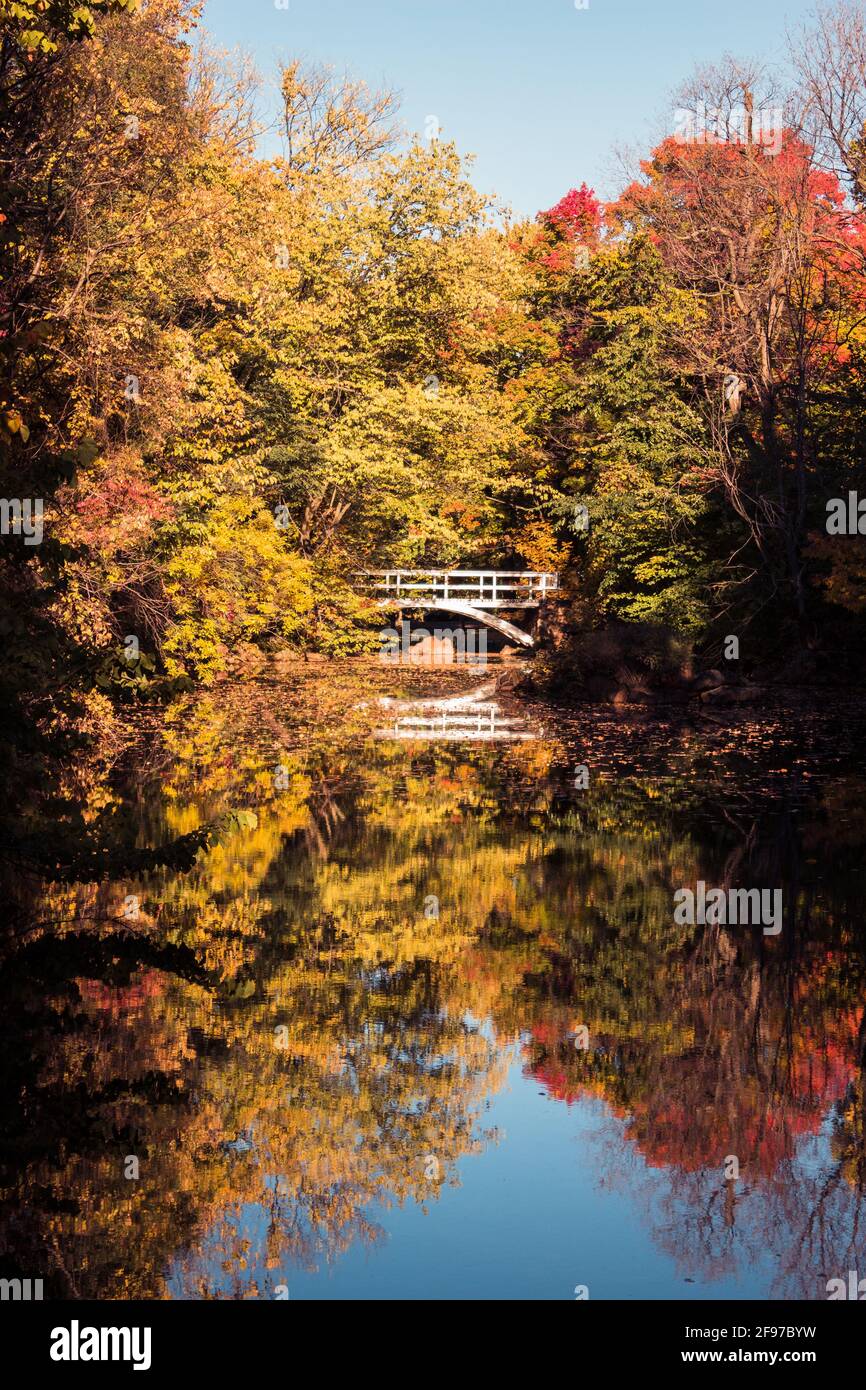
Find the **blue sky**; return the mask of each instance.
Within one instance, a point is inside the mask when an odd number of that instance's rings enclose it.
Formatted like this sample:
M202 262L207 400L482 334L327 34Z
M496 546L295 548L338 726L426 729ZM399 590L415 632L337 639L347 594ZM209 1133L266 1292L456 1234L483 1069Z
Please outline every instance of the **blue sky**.
M436 116L445 139L455 139L462 152L475 154L474 183L510 204L516 213L533 215L585 180L604 196L614 196L622 180L613 150L619 145L643 153L663 130L671 130L672 92L697 63L718 60L725 52L783 62L787 27L797 27L813 10L812 0L589 0L589 9L577 10L574 0L280 0L289 8L277 9L275 0L205 0L204 24L220 46L250 51L263 78L273 80L279 61L298 56L344 68L374 86L387 85L401 93L403 121L412 130L423 131L428 116Z

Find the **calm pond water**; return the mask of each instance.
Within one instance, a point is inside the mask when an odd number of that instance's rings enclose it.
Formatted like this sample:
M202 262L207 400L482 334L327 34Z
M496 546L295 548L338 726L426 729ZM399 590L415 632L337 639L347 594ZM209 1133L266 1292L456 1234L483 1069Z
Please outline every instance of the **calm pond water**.
M154 867L145 855L107 856L109 878L70 859L53 881L20 875L14 890L26 910L0 976L3 1118L0 1256L4 1272L45 1278L47 1297L574 1299L580 1285L594 1298L826 1298L826 1280L866 1269L864 1086L866 1003L864 717L837 700L811 716L794 710L626 713L497 698L481 673L313 666L260 682L238 684L136 717L136 737L115 760L76 769L76 798L58 798L58 839L158 847L212 824L209 849ZM783 889L783 930L674 924L673 892L696 881Z

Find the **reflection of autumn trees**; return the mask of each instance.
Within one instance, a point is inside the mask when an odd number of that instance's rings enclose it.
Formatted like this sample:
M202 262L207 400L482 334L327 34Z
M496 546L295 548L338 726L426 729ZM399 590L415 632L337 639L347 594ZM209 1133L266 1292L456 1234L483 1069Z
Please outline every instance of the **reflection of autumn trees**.
M792 823L791 807L768 800L745 826L732 817L730 834L701 844L699 806L687 807L692 842L682 836L656 785L639 816L624 814L621 790L590 801L578 840L556 847L540 896L561 910L563 927L546 941L544 969L518 973L501 1017L527 1031L526 1066L556 1096L569 1102L592 1093L605 1098L649 1168L666 1170L669 1192L663 1239L693 1270L712 1277L775 1252L781 1288L791 1296L815 1297L852 1248L866 1169L863 1135L864 1059L864 959L852 874L856 830L835 844L826 810L814 808L802 836ZM673 929L670 912L670 885L696 881L724 882L732 864L743 882L784 884L792 909L778 941L744 929ZM811 1172L803 1155L829 1125L831 1163ZM806 860L819 841L827 886L811 883ZM737 1155L743 1179L737 1185L724 1182L724 1162ZM593 1043L587 1052L574 1045L578 1024L588 1026ZM757 1208L772 1199L772 1219ZM846 798L837 786L833 805Z
M251 691L239 709L226 697L179 706L118 780L95 778L94 798L105 811L78 821L103 832L121 804L135 806L136 853L220 826L185 873L166 865L86 883L52 883L5 955L2 1096L12 1120L0 1170L0 1259L46 1279L59 1296L163 1296L168 1286L191 1297L259 1295L358 1242L379 1239L374 1209L394 1202L434 1200L460 1159L482 1143L482 1110L504 1076L507 1043L522 1038L526 1070L567 1104L593 1094L606 1104L619 1137L602 1162L621 1171L629 1151L664 1242L688 1268L716 1276L772 1250L785 1289L806 1289L844 1266L864 1182L863 960L853 887L862 832L861 789L836 782L806 808L777 793L723 794L710 784L625 779L573 793L551 742L487 748L369 744L356 717L311 726L273 711L273 692ZM782 881L797 909L781 936L672 925L672 890L699 877L721 883ZM743 1177L726 1185L722 1164L736 1154ZM139 1157L140 1179L123 1178L124 1156ZM589 1029L589 1050L575 1046L581 1025ZM819 883L809 861L827 865ZM820 1142L823 1160L804 1159Z
M110 953L102 963L88 958L85 977L31 976L31 988L48 1001L36 1018L25 1011L5 1024L33 1043L35 1066L16 1078L24 1093L19 1117L24 1151L4 1186L4 1206L16 1212L14 1238L49 1275L56 1292L68 1295L159 1295L163 1268L175 1251L240 1204L264 1202L287 1213L272 1246L286 1263L334 1252L370 1230L364 1210L373 1201L433 1198L458 1157L475 1146L477 1115L501 1068L491 1044L468 1022L443 1010L436 974L428 962L408 958L391 971L360 960L325 918L302 932L289 921L249 967L251 974L197 983L170 971L130 971ZM220 924L225 934L250 933L254 922L232 911ZM124 1181L123 1158L132 1153L141 1159L141 1181ZM435 1181L426 1176L427 1154L437 1159ZM26 1192L47 1197L25 1207ZM216 953L220 964L233 968L232 956Z
M30 932L5 1024L21 1058L31 1044L35 1064L3 1079L19 1132L17 1160L4 1176L5 1248L44 1274L60 1296L159 1295L167 1262L185 1245L195 1253L205 1231L222 1231L230 1277L250 1287L247 1258L230 1233L237 1212L253 1202L271 1213L267 1262L312 1261L377 1234L365 1211L374 1201L430 1200L451 1176L455 1159L477 1146L484 1096L501 1080L503 1061L475 1024L449 1008L442 982L459 958L469 930L455 903L436 920L426 918L405 884L412 877L372 812L377 793L347 768L340 815L331 819L332 856L309 828L323 802L324 773L315 750L304 760L291 754L289 785L277 792L263 760L207 747L206 730L193 723L179 732L172 765L142 797L142 833L152 844L207 823L236 798L238 768L258 818L212 846L187 875L163 871L87 887L56 885L42 899L43 936ZM416 809L390 839L405 835L407 856L421 861L453 814ZM365 871L352 878L346 851L370 816L370 843L359 848ZM139 917L119 928L121 906L132 895L142 903ZM123 1159L129 1153L141 1160L140 1180L124 1180ZM52 923L51 945L69 946L59 957L37 950ZM164 955L150 970L137 968L158 943ZM103 925L103 952L88 948L96 924ZM121 935L140 951L119 950ZM454 808L465 798L462 786L453 793Z

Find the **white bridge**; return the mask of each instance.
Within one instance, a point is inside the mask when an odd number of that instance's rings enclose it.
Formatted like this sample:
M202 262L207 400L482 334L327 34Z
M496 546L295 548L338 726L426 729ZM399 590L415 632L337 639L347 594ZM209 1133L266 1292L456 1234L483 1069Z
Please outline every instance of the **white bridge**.
M386 609L417 608L455 613L483 624L526 647L534 646L534 638L497 614L495 610L535 609L559 588L559 574L526 571L436 570L387 570L362 572L379 596L379 606Z

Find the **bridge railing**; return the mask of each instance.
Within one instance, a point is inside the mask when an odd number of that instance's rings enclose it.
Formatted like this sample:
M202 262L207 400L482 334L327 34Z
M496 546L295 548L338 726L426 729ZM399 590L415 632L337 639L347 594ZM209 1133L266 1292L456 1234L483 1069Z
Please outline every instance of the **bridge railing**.
M559 574L526 571L438 570L402 570L362 571L362 577L375 581L373 586L382 596L408 601L429 602L435 599L457 600L478 607L510 607L533 606L559 589Z

